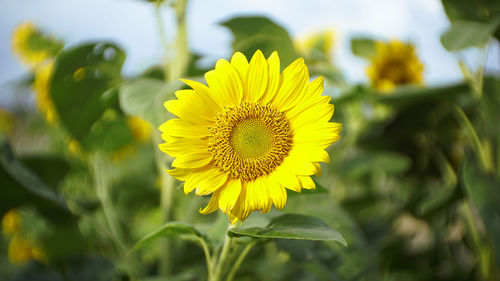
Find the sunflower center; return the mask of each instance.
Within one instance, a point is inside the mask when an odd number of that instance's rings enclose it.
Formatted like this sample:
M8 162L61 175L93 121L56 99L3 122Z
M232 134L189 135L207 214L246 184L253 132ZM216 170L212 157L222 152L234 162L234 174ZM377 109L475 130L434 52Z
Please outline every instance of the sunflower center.
M237 178L248 181L270 173L281 164L283 160L288 154L292 146L293 134L290 124L283 114L269 106L246 102L242 102L239 106L228 106L224 110L217 118L214 126L210 128L209 145L209 150L213 156L213 164L218 167L221 172L228 173L233 178Z

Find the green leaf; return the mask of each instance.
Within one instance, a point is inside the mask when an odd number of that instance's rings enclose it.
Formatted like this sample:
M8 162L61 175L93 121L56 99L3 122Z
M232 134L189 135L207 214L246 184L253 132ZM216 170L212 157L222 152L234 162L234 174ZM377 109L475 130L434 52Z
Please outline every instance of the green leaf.
M293 41L288 33L284 28L265 17L236 17L221 23L221 25L229 28L233 34L234 38L232 45L234 51L239 51L246 55L247 59L250 59L256 50L260 49L267 58L272 52L277 51L280 57L281 65L285 66L289 64L298 57L293 45Z
M500 13L500 1L468 0L442 0L443 5L446 13L448 17L451 21L468 20L480 22L487 22L491 16L496 15Z
M125 53L118 47L110 43L102 42L98 43L90 43L81 45L62 51L56 59L54 72L51 81L51 95L60 118L61 123L73 137L82 142L94 123L99 120L106 108L110 107L110 100L106 95L108 90L121 83L121 69L125 59Z
M25 166L13 153L8 142L2 141L0 144L0 165L2 169L1 175L2 181L2 201L6 200L6 204L1 203L0 214L8 210L12 204L20 204L30 200L34 197L47 201L60 208L66 210L66 204L63 198L55 192L55 188L49 186L36 174ZM4 183L9 183L8 185Z
M480 170L479 166L473 161L471 157L467 157L464 162L462 170L462 175L465 188L467 193L476 207L477 207L486 227L487 232L493 245L495 256L496 266L500 268L500 197L498 196L500 185L500 178L492 174L488 174Z
M166 237L176 236L187 237L191 236L192 237L198 237L200 238L204 236L193 226L189 224L182 222L177 222L173 221L175 222L170 222L165 224L156 230L148 234L143 237L136 243L132 249L134 251L143 248L159 238Z
M122 116L114 116L110 118L104 118L95 124L82 142L82 147L87 150L99 150L107 152L114 151L131 143L133 139L131 131L124 117Z
M247 236L257 238L271 238L294 239L303 240L326 241L336 241L347 247L347 243L340 233L332 229L324 222L318 218L296 214L286 214L273 219L266 228L259 227L243 228L233 228L228 231L228 235L234 237L243 237Z
M486 44L495 31L500 25L500 17L496 17L488 23L483 23L472 21L457 21L453 22L451 27L441 36L441 44L449 51L458 51L470 47L480 47Z
M366 38L355 38L351 39L351 50L353 54L359 57L363 58L368 59L372 57L376 54L375 43L376 42L372 39Z
M178 81L168 84L156 79L144 78L124 84L121 88L120 93L120 105L123 111L129 115L134 116L138 116L148 121L157 127L158 126L167 119L167 112L163 107L164 102L175 97L174 92L182 87L183 83Z

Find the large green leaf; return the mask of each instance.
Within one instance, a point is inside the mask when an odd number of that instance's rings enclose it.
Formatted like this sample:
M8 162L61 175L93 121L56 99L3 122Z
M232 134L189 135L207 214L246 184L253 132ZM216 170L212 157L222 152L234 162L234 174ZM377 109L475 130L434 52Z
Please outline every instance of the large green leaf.
M166 237L176 236L187 237L203 237L203 235L193 226L187 223L174 221L175 222L170 222L165 224L151 233L146 235L139 240L134 246L131 250L137 250L143 248L159 238Z
M368 59L374 56L376 51L375 48L375 41L371 39L367 38L352 38L351 41L351 50L353 54L359 57L360 57Z
M490 17L500 13L500 2L493 0L442 0L445 11L447 15L451 21L468 20L480 22L486 22Z
M336 241L346 246L347 244L345 240L340 233L332 229L324 222L318 218L296 214L286 214L275 218L270 222L268 226L264 228L260 227L242 228L233 228L228 231L228 236L239 237L243 237L245 236L257 238L270 238L293 239L303 240L326 241Z
M60 122L77 140L82 141L89 131L94 123L99 120L105 109L113 103L113 97L109 97L114 91L108 91L121 82L121 69L125 59L125 54L120 48L113 44L105 42L98 43L89 43L81 45L65 50L59 54L56 60L54 72L51 81L51 94L57 111L60 117Z
M500 193L500 178L492 174L488 174L480 170L479 166L470 158L466 158L463 165L462 172L463 182L467 193L476 207L477 207L486 227L490 240L493 243L495 256L496 265L500 268L500 196L497 195Z
M25 203L32 200L34 198L38 198L45 202L50 202L59 208L66 209L66 204L62 197L55 192L55 188L49 186L35 173L24 165L13 153L8 142L2 141L0 144L0 165L2 169L0 173L2 182L2 202L0 210L0 214L4 212L18 204Z
M95 124L94 125L82 142L82 147L87 150L91 150L114 151L132 142L132 134L124 116L116 114L116 115L109 118L104 118Z
M449 51L458 51L470 47L480 47L486 44L495 31L500 25L500 17L497 17L486 23L471 21L457 21L453 22L451 27L441 36L441 44Z
M239 51L246 55L249 60L256 50L260 49L267 58L273 51L278 51L282 66L286 66L298 57L297 56L291 37L284 28L265 17L236 17L221 23L221 25L229 28L233 34L234 38L232 45L234 51Z
M442 0L445 12L452 23L458 21L473 21L483 23L491 23L493 18L500 16L500 1L494 0ZM496 27L498 28L494 31L494 36L500 41L500 27Z
M123 85L120 91L120 104L123 111L129 115L134 116L138 116L148 121L153 125L158 126L167 119L167 112L163 107L164 102L175 97L173 93L183 85L179 80L169 84L166 84L160 80L148 78L144 78L138 80L132 81Z

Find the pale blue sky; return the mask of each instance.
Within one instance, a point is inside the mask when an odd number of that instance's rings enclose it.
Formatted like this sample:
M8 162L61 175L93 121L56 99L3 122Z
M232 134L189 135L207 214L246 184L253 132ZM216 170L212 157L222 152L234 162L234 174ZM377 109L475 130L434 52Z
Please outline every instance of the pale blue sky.
M206 55L208 61L214 61L218 58L230 56L231 33L216 23L237 15L266 15L281 24L294 36L300 36L317 29L332 28L337 31L337 43L334 57L338 66L343 70L349 81L356 82L365 80L364 70L365 62L353 56L349 49L349 37L356 35L366 35L385 39L396 38L413 41L417 46L418 52L426 67L425 76L429 84L440 84L460 80L461 75L457 66L457 55L446 52L440 44L439 36L449 25L439 0L348 0L294 0L191 0L188 7L189 46L197 52ZM13 55L10 48L10 40L11 32L17 24L30 20L71 44L85 41L106 39L116 42L127 51L125 74L134 74L159 61L162 53L155 23L153 6L145 2L138 0L0 0L0 85L20 77L26 70ZM164 17L168 32L172 31L172 15L165 9ZM498 57L494 60L498 67Z

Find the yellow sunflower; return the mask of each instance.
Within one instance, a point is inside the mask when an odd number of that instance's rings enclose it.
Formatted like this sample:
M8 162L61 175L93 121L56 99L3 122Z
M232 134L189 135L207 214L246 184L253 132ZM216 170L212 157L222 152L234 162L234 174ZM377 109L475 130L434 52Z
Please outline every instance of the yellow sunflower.
M11 240L8 247L8 257L12 264L22 264L32 259L41 262L46 262L46 257L42 250L33 243L33 241L25 237L19 235L15 235Z
M159 145L161 150L175 158L168 173L180 180L185 181L184 190L186 194L195 190L196 195L211 195L210 203L199 211L204 215L219 209L228 214L231 222L243 221L254 211L268 212L273 204L278 210L285 206L287 198L286 188L300 193L301 189L314 189L315 185L310 176L321 173L319 162L329 162L329 156L325 149L340 138L341 124L329 122L335 110L328 96L322 96L324 79L320 77L310 82L308 70L302 58L296 60L280 74L280 58L275 51L268 59L258 50L249 62L244 55L238 52L234 54L230 62L222 59L217 62L215 68L204 75L208 86L194 81L182 80L193 89L176 91L177 99L165 102L166 109L180 118L169 120L160 126L164 143Z
M12 33L12 48L14 53L18 56L22 63L33 68L37 67L46 60L53 57L63 48L63 43L52 37L47 35L31 22L25 22L25 23L18 25Z
M12 235L20 231L21 227L21 216L19 212L15 209L11 209L3 215L2 220L2 227L4 232L9 235Z
M367 74L373 86L383 92L388 92L400 85L422 85L424 81L423 76L424 65L420 61L416 52L414 44L409 43L405 43L397 40L393 40L388 42L375 42L375 54L370 60L371 64L367 68Z

